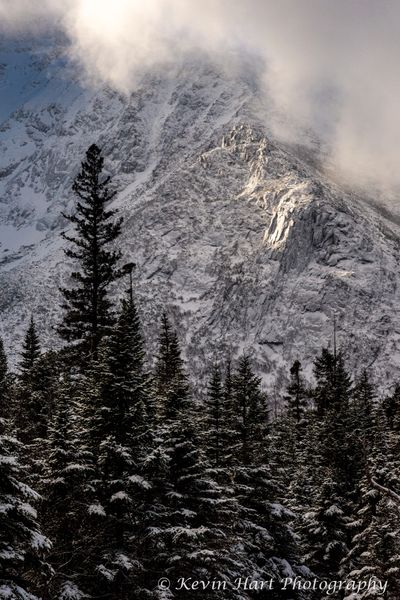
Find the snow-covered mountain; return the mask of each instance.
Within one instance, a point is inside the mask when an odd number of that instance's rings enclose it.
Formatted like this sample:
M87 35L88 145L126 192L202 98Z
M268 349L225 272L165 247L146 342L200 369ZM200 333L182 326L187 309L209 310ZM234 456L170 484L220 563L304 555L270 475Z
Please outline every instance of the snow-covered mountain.
M95 141L103 148L107 166L119 191L115 202L125 219L122 243L127 261L136 261L137 295L146 328L154 340L161 308L167 305L173 313L193 368L201 372L207 362L230 347L234 355L250 350L270 387L286 371L288 363L298 358L310 365L313 356L332 339L333 315L337 314L339 341L357 370L373 363L379 384L395 377L399 361L400 335L399 291L396 283L400 254L398 221L332 181L316 168L310 147L290 147L272 138L268 121L272 116L260 90L257 61L248 60L228 71L204 58L190 57L173 72L146 74L129 97L107 87L83 87L63 55L61 45L43 42L33 50L29 42L6 40L0 47L0 266L0 306L3 334L11 352L18 352L16 345L30 313L34 313L46 341L55 336L53 329L59 318L59 285L70 269L63 255L60 233L65 224L60 211L73 209L74 200L70 187L87 147Z

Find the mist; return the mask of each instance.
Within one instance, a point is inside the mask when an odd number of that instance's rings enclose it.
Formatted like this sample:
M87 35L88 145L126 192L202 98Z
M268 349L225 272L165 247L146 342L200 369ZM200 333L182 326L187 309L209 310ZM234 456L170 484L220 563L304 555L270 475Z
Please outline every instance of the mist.
M350 180L362 185L376 184L390 188L400 185L400 170L398 166L398 150L400 142L400 70L398 66L400 55L400 1L390 0L203 0L42 0L35 7L30 0L0 0L0 31L13 33L61 27L70 42L70 57L81 65L87 82L103 81L127 93L133 89L142 73L160 66L171 68L191 52L201 51L221 61L231 61L233 47L236 53L249 52L259 55L264 65L261 81L269 100L299 126L283 131L280 123L279 134L296 143L301 143L301 127L313 130L329 150L330 167L342 173Z

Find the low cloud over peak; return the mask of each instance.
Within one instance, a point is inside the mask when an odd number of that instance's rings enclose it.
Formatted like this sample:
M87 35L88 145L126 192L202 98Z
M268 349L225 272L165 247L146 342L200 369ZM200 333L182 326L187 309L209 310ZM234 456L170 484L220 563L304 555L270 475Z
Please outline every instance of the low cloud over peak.
M124 91L129 91L135 84L138 74L159 65L174 65L185 53L198 49L220 58L229 47L257 52L264 61L266 87L274 103L302 126L311 127L331 149L333 163L358 183L372 181L390 186L399 185L398 150L400 139L400 72L398 65L400 54L400 3L396 0L336 0L332 2L321 0L205 0L63 0L43 0L36 6L29 0L0 0L0 29L13 32L42 27L62 27L71 42L71 55L81 63L90 78L103 80Z

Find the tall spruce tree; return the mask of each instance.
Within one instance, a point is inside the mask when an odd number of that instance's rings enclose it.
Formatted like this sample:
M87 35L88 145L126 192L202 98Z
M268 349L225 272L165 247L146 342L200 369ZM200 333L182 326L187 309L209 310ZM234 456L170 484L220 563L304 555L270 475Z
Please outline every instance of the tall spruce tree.
M201 443L205 458L210 463L205 472L209 479L216 482L219 487L219 493L230 512L229 519L225 514L224 527L232 539L239 539L232 522L236 522L239 515L239 507L235 493L235 488L232 484L234 477L234 449L236 433L234 429L235 418L236 414L234 410L232 392L229 388L230 384L224 389L220 366L216 362L212 366L205 404L202 408L202 416L197 417L197 427L202 429ZM234 551L232 546L232 560L242 560ZM230 361L227 367L227 374L229 379Z
M351 584L353 580L364 587L357 595L357 600L372 599L382 599L380 588L370 589L368 584L375 582L383 583L387 578L387 571L395 566L396 576L399 572L399 559L395 565L391 559L394 540L390 540L385 530L389 521L394 521L388 514L385 505L385 499L381 499L378 491L370 488L367 480L364 480L360 490L362 495L359 507L348 527L353 534L350 550L343 563L342 569L345 581ZM345 595L345 600L351 600L354 596L354 591ZM387 593L395 592L395 586L391 585ZM397 593L392 598L398 598Z
M112 306L109 297L110 285L122 274L117 265L122 253L112 247L120 235L122 219L112 220L117 211L106 209L116 193L110 190L110 177L104 177L103 172L104 161L100 149L94 144L88 149L80 171L73 184L73 190L78 198L75 214L65 216L75 227L76 237L63 233L64 239L71 243L71 247L65 250L66 256L76 261L78 269L71 274L74 285L69 288L62 288L64 299L64 320L58 331L66 341L78 343L86 353L96 353L101 338L109 329L113 322Z

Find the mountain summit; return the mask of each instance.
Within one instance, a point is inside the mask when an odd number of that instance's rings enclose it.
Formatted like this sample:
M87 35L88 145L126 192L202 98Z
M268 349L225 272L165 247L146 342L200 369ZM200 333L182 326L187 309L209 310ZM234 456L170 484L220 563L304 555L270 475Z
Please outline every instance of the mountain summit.
M332 340L334 315L338 325L338 341L356 370L372 364L381 385L397 372L400 322L397 274L400 255L398 223L361 198L328 179L315 165L304 147L282 144L271 136L270 116L258 86L257 63L228 71L204 59L190 58L173 72L145 74L129 96L106 87L84 87L63 58L62 48L44 44L34 50L24 42L6 42L0 48L0 89L13 89L14 112L4 104L1 109L0 144L0 306L3 334L7 343L19 336L33 310L45 340L55 336L54 328L58 322L58 289L68 272L60 234L67 225L60 212L72 209L74 201L71 185L89 142L99 144L118 192L114 205L125 219L122 240L125 255L136 263L135 288L144 322L155 337L161 304L167 303L176 320L194 370L200 373L211 358L206 352L206 340L214 339L216 355L227 347L236 355L249 350L270 387L286 373L287 365L299 357L307 363Z

